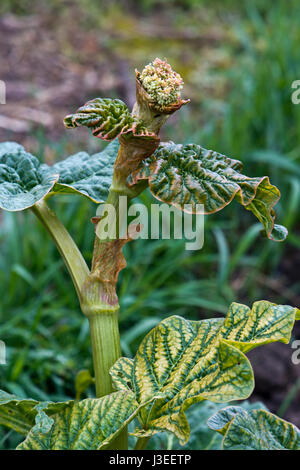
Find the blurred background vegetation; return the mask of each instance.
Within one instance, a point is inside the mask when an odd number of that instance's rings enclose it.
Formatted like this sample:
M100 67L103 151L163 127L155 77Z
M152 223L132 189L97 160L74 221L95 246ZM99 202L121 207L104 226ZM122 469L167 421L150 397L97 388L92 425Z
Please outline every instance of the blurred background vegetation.
M95 96L120 97L131 107L135 99L134 68L140 69L156 57L166 58L185 80L184 97L191 97L191 103L170 119L162 134L162 139L197 143L243 161L246 174L252 176L269 175L272 183L279 187L283 197L276 207L278 222L288 227L290 235L285 243L277 244L260 237L260 227L252 215L234 203L221 212L205 218L205 247L197 252L186 251L184 240L140 240L125 246L128 268L120 274L119 285L121 310L120 323L123 353L132 357L143 335L160 320L173 313L196 319L224 315L230 302L237 301L251 305L254 301L263 299L300 306L300 226L299 222L300 184L300 107L291 103L291 83L300 77L300 3L296 0L272 2L268 1L146 0L135 1L51 0L30 1L2 0L0 7L0 77L7 85L7 104L0 107L0 141L16 140L41 159L51 163L80 150L96 151L104 145L85 130L66 131L62 123L63 116ZM77 372L84 368L92 369L88 324L80 312L74 289L55 247L38 221L29 213L0 213L0 338L7 344L7 365L0 367L0 387L11 393L43 400L63 400L74 396L74 382ZM276 344L257 350L250 354L256 376L255 398L263 401L271 410L300 426L300 370L291 363L292 348L288 345ZM93 226L87 222L95 213L96 207L88 201L75 197L62 197L51 202L90 262L93 242ZM12 448L18 439L12 431L0 430L0 448ZM146 192L141 198L147 205L154 201ZM294 338L300 337L300 330L294 329Z

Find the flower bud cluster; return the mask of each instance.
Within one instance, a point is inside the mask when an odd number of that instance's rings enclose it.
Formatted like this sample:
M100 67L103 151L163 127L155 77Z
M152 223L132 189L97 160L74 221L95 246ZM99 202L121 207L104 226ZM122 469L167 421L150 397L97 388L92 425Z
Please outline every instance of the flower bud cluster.
M141 84L153 100L157 103L158 107L162 109L168 105L179 100L180 96L180 91L183 86L183 80L179 74L172 70L171 66L166 61L156 58L153 62L147 65L142 72L139 77Z

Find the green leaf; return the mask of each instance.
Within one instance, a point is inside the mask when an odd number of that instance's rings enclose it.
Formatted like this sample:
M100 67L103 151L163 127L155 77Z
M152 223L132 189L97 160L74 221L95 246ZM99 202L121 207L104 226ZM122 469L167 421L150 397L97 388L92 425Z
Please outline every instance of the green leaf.
M235 198L258 218L263 225L268 238L278 241L285 240L288 231L283 227L278 225L274 226L275 213L273 208L280 198L280 192L276 187L270 184L268 176L251 178L242 174L242 163L237 160L233 160L212 150L207 150L196 144L178 145L170 142L161 145L151 157L143 161L141 165L128 179L128 184L131 186L144 179L148 180L151 192L156 198L166 203L171 204L187 212L211 214L222 209ZM198 206L200 204L204 205L204 209Z
M4 142L0 143L0 158L7 153L12 153L16 152L23 151L25 150L23 146L15 142L13 142L7 141L9 142Z
M223 449L232 450L300 450L300 431L292 424L265 410L256 410L246 411L240 407L230 407L220 411L210 418L207 423L210 428L224 435L223 444Z
M150 138L155 137L155 135L147 130L142 121L135 118L131 115L125 103L118 99L96 98L89 101L77 110L76 113L66 116L64 120L64 123L67 128L73 128L81 126L85 126L93 130L93 135L105 140L110 141L116 138L122 134L126 134Z
M189 441L185 446L185 450L221 450L222 444L222 435L216 432L207 425L208 419L222 409L227 404L218 404L207 400L201 402L190 408L186 412L187 417L191 430L191 435ZM180 449L180 444L173 434L172 436L166 433L161 433L152 437L150 444L150 449L162 448L172 450L176 450ZM242 409L248 410L257 409L266 409L264 405L260 402L251 403L247 401L243 401L240 405Z
M37 158L28 153L21 145L11 142L0 144L0 208L12 211L27 209L47 195L60 194L82 194L97 203L104 202L107 198L112 181L114 164L119 148L119 141L111 142L102 152L91 155L85 152L80 152L50 167L45 164L40 164Z
M95 379L93 378L88 370L80 370L76 376L75 383L76 399L79 400L81 395L91 384L95 383Z
M58 178L58 177L48 165L41 164L36 157L25 151L23 147L13 142L0 143L0 208L10 211L20 211L31 207L46 196L50 192Z
M44 403L39 403L41 404L36 405L35 409L37 410L37 414L35 418L35 425L32 429L36 432L48 432L51 428L53 424L53 419L48 416L44 410L47 406L47 403L43 404Z
M114 163L119 147L119 142L116 141L109 144L102 152L91 155L85 152L80 152L60 162L56 163L53 167L53 171L59 174L59 179L53 189L53 193L65 193L69 194L76 193L82 194L97 203L104 202L107 198L112 181Z
M234 417L239 413L246 413L242 407L238 406L229 406L220 410L213 415L207 420L207 424L209 428L220 433L220 434L225 435L226 431L227 431L230 424Z
M253 390L254 382L252 368L244 353L257 346L274 341L288 342L295 319L297 309L286 306L277 306L265 301L254 303L252 310L241 304L232 304L225 319L211 319L199 321L189 321L175 315L163 321L146 336L140 346L134 360L120 358L110 372L116 388L121 389L133 390L139 403L146 402L155 396L160 396L151 405L142 409L139 416L142 427L135 435L148 436L163 430L173 432L183 444L188 441L189 435L189 427L184 411L194 403L207 399L219 403L247 398Z
M26 439L16 449L23 450L96 450L105 448L135 416L139 409L133 393L121 391L106 396L99 399L86 399L79 402L74 402L62 411L53 416L54 423L49 431L45 433L39 432L39 433L34 430L30 431Z
M56 403L52 402L40 402L30 399L25 399L9 394L4 391L0 390L0 424L15 430L21 434L26 435L33 426L35 430L40 429L49 429L53 422L53 420L49 417L55 413L68 406L69 402L60 402Z

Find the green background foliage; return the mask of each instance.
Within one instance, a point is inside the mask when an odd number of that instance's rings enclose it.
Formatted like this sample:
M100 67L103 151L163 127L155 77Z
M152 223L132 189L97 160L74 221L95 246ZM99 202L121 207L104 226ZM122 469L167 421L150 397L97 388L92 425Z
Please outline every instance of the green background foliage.
M14 13L21 19L30 15L51 15L66 28L66 20L72 12L81 19L77 26L85 35L95 30L111 61L123 60L131 68L127 80L133 79L135 67L139 68L157 56L164 57L183 75L185 82L184 97L192 98L192 103L181 110L167 123L163 139L184 143L194 142L241 160L248 176L268 175L272 183L280 189L282 197L276 208L278 220L289 229L289 236L283 244L276 244L260 237L261 225L255 222L252 215L235 204L206 218L205 241L204 249L198 252L185 252L185 242L180 240L139 240L124 247L129 267L120 274L119 286L121 307L120 322L123 354L133 358L142 337L161 320L173 313L191 320L224 315L232 300L249 304L261 298L284 304L299 305L300 237L299 233L300 169L300 106L291 104L291 82L300 78L299 61L300 30L299 26L300 6L298 1L268 3L263 1L239 2L235 0L214 2L190 0L155 1L125 2L130 6L122 10L122 2L110 2L110 8L104 8L103 2L79 0L67 4L53 0L46 2L21 2L6 0L1 3L1 14ZM0 387L11 393L40 400L60 400L73 399L75 395L75 376L80 369L91 369L91 355L88 324L80 312L74 289L56 249L42 227L29 212L14 214L1 212L0 229L0 339L7 343L7 365L0 367ZM34 128L26 145L29 151L47 163L60 160L79 151L98 152L106 145L84 132L79 143L68 130L64 132L61 112L59 136L48 135L47 131ZM51 202L90 262L93 240L93 226L88 221L95 213L95 206L85 198L65 196ZM79 50L57 30L56 43L63 44L65 56L76 63L80 60ZM283 409L289 409L299 392L300 382L286 385L282 400ZM0 448L14 448L20 438L11 431L0 430ZM123 87L105 92L87 90L85 100L98 96L119 97L125 101ZM167 18L170 31L161 36L154 28L157 15ZM196 448L202 447L201 432L197 429L192 441ZM196 39L203 34L213 37L213 47ZM84 101L69 100L66 112L70 112ZM149 206L154 200L147 191L139 200ZM106 61L105 56L94 52L93 62ZM154 32L148 30L143 34L144 24L151 24ZM17 140L13 133L6 132L5 139ZM95 396L91 386L86 393L87 398ZM182 40L183 31L189 31L189 37ZM162 447L171 444L161 439ZM111 33L118 30L120 37Z

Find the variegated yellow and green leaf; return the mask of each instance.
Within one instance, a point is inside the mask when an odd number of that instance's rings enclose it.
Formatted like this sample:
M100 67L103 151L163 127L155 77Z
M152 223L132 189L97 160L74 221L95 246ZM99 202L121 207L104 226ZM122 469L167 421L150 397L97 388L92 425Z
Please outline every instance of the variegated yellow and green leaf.
M189 427L184 411L192 404L205 399L221 403L227 401L246 399L251 393L254 385L253 371L250 364L244 353L257 346L274 341L288 342L298 309L287 306L278 306L269 302L261 301L254 304L252 309L240 304L232 303L225 319L211 319L199 321L189 321L175 315L163 321L146 336L139 348L135 358L131 360L124 358L119 359L111 371L113 381L117 389L130 390L134 392L139 403L146 402L155 396L159 397L149 406L142 408L139 414L141 428L135 435L148 436L163 430L173 432L183 444L189 439Z
M38 159L29 153L19 144L12 142L0 143L0 208L9 211L21 211L31 207L46 196L52 189L59 176L47 165L40 163Z
M74 113L65 117L64 123L67 128L73 128L83 126L90 128L93 131L93 135L105 140L110 141L121 135L128 134L149 138L155 137L153 133L148 131L141 120L133 117L130 113L125 103L118 99L101 98L97 98L87 102Z
M20 398L14 395L9 394L4 391L0 390L0 425L8 427L16 431L21 434L26 435L32 428L35 430L47 430L52 426L53 420L51 416L61 410L68 406L69 402L41 402L31 399Z
M277 341L285 343L289 343L293 326L299 315L299 309L286 305L279 305L266 301L259 301L254 303L251 309L243 304L233 303L230 306L222 327L221 333L223 340L228 342L245 353L258 346Z
M117 390L132 390L132 382L133 364L133 360L127 357L123 357L118 360L114 365L110 372L111 377L113 382L117 385Z
M252 178L242 174L242 165L240 161L231 159L217 152L205 149L196 144L178 145L170 142L161 145L150 158L143 161L141 165L128 179L128 185L134 185L140 180L147 179L151 192L156 198L166 203L171 204L187 212L211 214L222 209L231 202L234 198L249 210L253 212L263 225L268 238L278 241L285 240L288 231L282 226L274 225L275 213L273 208L280 198L280 191L269 182L269 178L265 176Z
M219 411L206 422L210 428L224 435L222 446L224 450L300 450L300 431L292 424L265 410L253 410L247 411L240 407L232 406Z
M134 395L132 392L120 391L98 399L86 399L79 402L73 402L62 411L53 416L53 426L46 432L37 432L35 429L30 431L26 439L19 445L17 449L22 450L99 450L107 447L112 440L115 439L122 430L135 416L139 408Z

